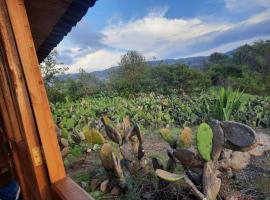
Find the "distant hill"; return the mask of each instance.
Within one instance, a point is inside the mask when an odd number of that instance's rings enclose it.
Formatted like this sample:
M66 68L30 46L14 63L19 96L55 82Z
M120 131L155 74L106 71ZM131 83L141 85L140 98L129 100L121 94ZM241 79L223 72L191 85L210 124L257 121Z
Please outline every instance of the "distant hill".
M192 57L177 59L168 59L162 60L148 61L149 64L154 67L160 64L185 64L190 66L191 67L195 68L199 68L203 67L204 64L208 59L210 57L206 56L200 56L198 57ZM101 80L106 80L108 77L110 73L111 73L119 67L115 66L104 70L91 72L90 74L94 75L96 77ZM61 74L60 79L66 79L69 77L74 80L76 80L78 77L79 73L74 73L70 74L62 75Z

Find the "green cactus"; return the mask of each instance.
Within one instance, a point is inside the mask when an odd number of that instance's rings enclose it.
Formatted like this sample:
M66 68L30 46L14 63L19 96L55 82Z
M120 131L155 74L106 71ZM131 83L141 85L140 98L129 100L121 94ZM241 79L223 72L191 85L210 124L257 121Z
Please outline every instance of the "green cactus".
M67 139L69 138L69 133L67 129L63 128L62 131L61 135L62 133L61 137Z
M196 136L197 142L197 148L199 152L203 159L207 161L211 160L212 145L213 133L211 128L208 124L204 123L203 123L199 126L198 131Z
M160 133L163 139L170 144L171 147L175 146L176 141L173 136L172 132L168 129L166 128L162 128L161 130L160 128Z
M103 167L107 170L113 170L113 164L112 153L115 152L114 148L108 143L104 143L106 144L103 144L101 149L100 152L100 157Z
M85 130L84 135L86 139L89 142L87 143L94 144L104 144L105 140L102 134L96 129L92 129L88 131L86 131Z

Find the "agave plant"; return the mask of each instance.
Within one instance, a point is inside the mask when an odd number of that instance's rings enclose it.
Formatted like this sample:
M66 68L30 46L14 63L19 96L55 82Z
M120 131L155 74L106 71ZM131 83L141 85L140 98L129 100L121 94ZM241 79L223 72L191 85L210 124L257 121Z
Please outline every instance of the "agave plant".
M232 120L233 113L237 111L240 106L239 104L241 103L240 100L243 94L243 90L242 92L236 91L234 91L230 88L225 89L224 87L220 88L217 100L215 102L214 108L215 118L219 120L225 121Z

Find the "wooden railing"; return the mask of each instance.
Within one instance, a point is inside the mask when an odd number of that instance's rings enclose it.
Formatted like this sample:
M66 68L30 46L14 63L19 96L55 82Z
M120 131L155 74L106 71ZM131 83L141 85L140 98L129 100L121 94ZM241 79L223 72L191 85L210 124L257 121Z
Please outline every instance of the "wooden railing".
M59 200L94 200L91 196L80 187L71 179L68 177L65 178L57 182L52 185L52 194L54 198L52 199Z

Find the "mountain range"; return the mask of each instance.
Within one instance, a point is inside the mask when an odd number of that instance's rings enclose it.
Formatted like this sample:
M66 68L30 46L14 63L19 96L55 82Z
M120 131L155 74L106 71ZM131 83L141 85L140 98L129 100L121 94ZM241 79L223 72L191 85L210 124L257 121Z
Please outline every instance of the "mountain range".
M196 57L192 57L176 59L172 59L158 60L148 61L148 65L149 64L153 67L154 67L161 64L170 64L168 65L175 64L184 64L194 68L199 68L203 67L204 63L208 61L209 57L210 56L200 56ZM98 78L100 80L106 80L111 72L117 69L119 67L115 66L104 70L103 70L91 72L89 73L91 74ZM61 79L66 79L69 77L72 79L76 80L78 78L79 74L80 73L72 73L70 74L61 75L60 78Z

